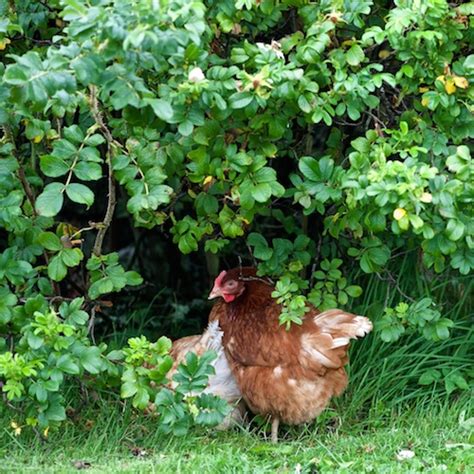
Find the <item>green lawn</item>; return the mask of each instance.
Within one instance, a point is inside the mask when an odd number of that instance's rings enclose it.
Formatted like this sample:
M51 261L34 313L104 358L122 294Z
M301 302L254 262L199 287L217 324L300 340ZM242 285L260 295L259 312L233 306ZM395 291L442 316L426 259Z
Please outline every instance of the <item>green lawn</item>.
M26 432L16 437L10 425L12 418L3 418L3 431L0 438L2 459L0 472L70 473L85 467L89 473L145 473L149 472L170 473L326 473L339 472L344 473L471 472L474 461L472 422L468 399L461 399L450 406L430 405L398 413L382 411L379 415L374 408L368 416L346 417L342 404L335 410L328 411L314 425L282 431L283 439L276 447L264 439L265 431L254 424L249 428L236 429L230 432L194 432L183 439L159 435L153 419L135 415L126 408L122 414L118 404L111 404L107 410L70 413L71 419L56 432L50 433L47 442L40 442ZM396 455L405 449L414 452L412 459L398 460Z

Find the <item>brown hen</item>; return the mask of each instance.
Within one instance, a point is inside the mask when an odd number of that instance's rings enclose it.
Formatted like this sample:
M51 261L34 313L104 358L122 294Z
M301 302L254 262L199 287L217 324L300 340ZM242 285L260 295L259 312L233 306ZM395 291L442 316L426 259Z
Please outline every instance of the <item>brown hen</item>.
M336 309L321 312L310 306L301 325L293 324L288 331L278 323L282 308L271 296L274 286L266 279L257 277L255 268L245 267L222 272L216 279L209 298L222 297L215 305L223 335L222 343L233 374L248 406L254 413L272 416L272 441L277 442L279 420L288 424L299 424L313 420L327 405L332 396L341 395L348 382L344 366L348 361L347 351L351 339L362 337L373 329L369 319Z

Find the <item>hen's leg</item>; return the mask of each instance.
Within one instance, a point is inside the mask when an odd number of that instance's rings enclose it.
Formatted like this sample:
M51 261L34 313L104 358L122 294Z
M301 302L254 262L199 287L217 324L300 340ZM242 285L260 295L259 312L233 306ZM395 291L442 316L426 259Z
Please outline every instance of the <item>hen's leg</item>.
M275 416L272 417L271 435L271 439L272 443L277 443L278 441L278 432L279 422L279 418Z

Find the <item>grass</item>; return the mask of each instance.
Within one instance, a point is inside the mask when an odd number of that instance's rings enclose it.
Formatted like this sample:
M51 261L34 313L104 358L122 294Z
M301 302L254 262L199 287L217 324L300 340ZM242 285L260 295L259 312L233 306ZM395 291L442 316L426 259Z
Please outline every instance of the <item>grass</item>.
M70 409L68 419L57 431L51 430L47 441L41 441L26 429L17 438L10 425L16 416L0 406L0 473L71 473L82 467L91 473L296 473L442 473L471 472L474 464L474 446L472 402L467 391L457 391L447 396L443 379L431 386L420 386L418 381L421 374L431 368L442 369L444 376L457 370L472 371L474 339L471 285L467 279L428 281L417 274L405 259L399 274L403 275L396 290L373 275L363 282L365 290L363 301L353 308L356 313L369 315L376 322L385 305L394 306L401 298L400 291L415 298L429 295L441 305L443 315L456 322L450 338L440 342L427 341L418 334L406 335L396 343L388 344L382 342L377 334L371 334L351 347L350 383L345 395L335 401L313 424L281 431L282 441L275 447L267 441L267 427L256 422L227 432L207 431L192 432L185 438L165 436L157 431L157 419L138 414L110 394L103 394L96 402L83 404L72 395L67 398L76 401L76 409ZM400 460L396 457L403 449L415 453L411 459ZM115 333L109 341L122 346L123 334ZM140 333L146 329L139 324L136 330ZM135 322L131 321L128 329L135 327Z
M99 411L91 409L77 413L57 432L50 434L47 443L25 436L15 437L5 418L0 439L2 460L0 472L68 473L86 467L90 473L294 473L348 473L467 472L474 462L473 439L469 432L469 422L464 419L469 410L469 402L466 397L453 404L432 404L404 411L379 414L375 411L360 419L353 419L338 411L330 410L314 424L282 432L282 440L276 447L267 441L264 429L256 425L227 432L194 432L183 438L167 437L158 433L154 419L135 415L128 408L121 412L118 404L103 405ZM405 448L415 453L413 459L397 460L397 454Z

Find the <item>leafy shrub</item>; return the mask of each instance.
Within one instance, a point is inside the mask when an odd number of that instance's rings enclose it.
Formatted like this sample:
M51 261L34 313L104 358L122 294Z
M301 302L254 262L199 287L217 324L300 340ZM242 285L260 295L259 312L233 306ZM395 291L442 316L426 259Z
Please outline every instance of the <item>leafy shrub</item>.
M0 256L0 372L6 397L14 404L27 404L30 423L44 425L64 419L63 379L69 375L115 387L122 378L122 395L143 409L155 395L151 382L162 384L170 364L165 340L133 339L121 353L94 342L95 316L110 307L112 294L144 282L136 271L125 268L118 253L103 242L118 214L131 217L135 227L169 233L182 254L204 250L209 263L248 248L260 271L276 279L275 297L283 304L282 324L300 323L308 301L322 308L351 305L364 288L347 278L349 265L389 281L396 292L400 288L391 270L405 252L413 252L427 272L468 275L474 266L472 202L474 167L467 141L474 133L472 106L474 59L467 48L472 38L472 5L454 5L444 0L361 1L357 2L288 0L189 1L59 0L41 2L0 0L0 98L0 124L4 133L0 143L0 224L4 246ZM405 333L419 333L431 340L447 339L452 324L428 298L408 303L401 292L402 303L385 309L378 324L382 341L394 342ZM225 409L206 395L192 401L180 391L156 390L163 426L181 433L194 421L204 425L219 421L219 415L206 416L212 406L223 417ZM177 377L186 385L186 377L207 370L209 361L188 360Z

